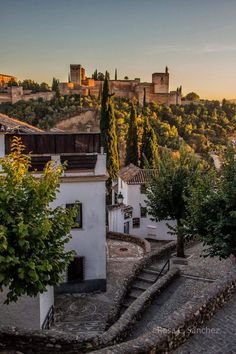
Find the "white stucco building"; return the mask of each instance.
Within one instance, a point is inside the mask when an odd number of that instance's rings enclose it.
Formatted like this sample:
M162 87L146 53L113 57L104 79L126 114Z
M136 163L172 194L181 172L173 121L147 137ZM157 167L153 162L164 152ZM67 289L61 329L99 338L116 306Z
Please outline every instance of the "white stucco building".
M120 170L118 174L118 181L114 188L113 205L109 207L109 231L129 233L130 234L145 238L150 238L160 240L176 240L175 236L169 234L169 229L166 223L174 226L175 221L164 221L158 222L152 221L150 216L147 213L146 201L147 199L145 192L145 184L147 181L149 175L153 171L141 169L138 167L132 164ZM124 200L121 204L117 203L117 197L121 194Z
M106 194L105 183L107 178L106 173L106 155L101 151L100 140L100 135L96 133L82 133L74 134L33 132L29 133L15 133L7 132L1 129L0 136L0 157L9 153L12 138L16 135L21 137L27 152L32 152L32 169L38 178L45 165L50 159L59 164L67 161L67 168L60 180L60 189L55 200L50 207L63 206L69 208L75 203L79 202L78 210L74 227L71 231L72 238L65 247L66 250L74 250L76 255L64 276L64 282L57 287L55 291L68 293L79 292L86 292L98 290L106 291L106 236L105 213L105 198ZM14 305L3 305L5 292L0 293L0 325L17 325L21 327L41 328L54 302L53 289L49 288L48 292L35 298L23 297ZM21 311L24 315L20 316Z

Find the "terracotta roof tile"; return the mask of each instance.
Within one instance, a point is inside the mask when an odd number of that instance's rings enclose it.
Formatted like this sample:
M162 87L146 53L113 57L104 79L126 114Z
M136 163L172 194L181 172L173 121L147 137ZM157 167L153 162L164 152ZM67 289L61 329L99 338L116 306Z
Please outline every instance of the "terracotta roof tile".
M132 185L139 184L143 184L147 183L148 179L154 174L154 170L150 169L142 169L132 164L129 165L123 168L118 172L118 176L125 182L128 184L134 184Z
M38 132L42 132L44 131L40 129L29 124L19 120L0 113L0 131L7 132L12 131L10 132L16 131L14 132L28 133L32 132L33 133Z

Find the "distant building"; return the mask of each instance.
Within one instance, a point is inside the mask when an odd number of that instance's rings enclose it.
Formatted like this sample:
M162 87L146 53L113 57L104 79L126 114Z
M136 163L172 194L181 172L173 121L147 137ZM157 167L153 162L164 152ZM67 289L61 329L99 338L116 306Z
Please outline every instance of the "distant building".
M175 225L175 221L173 220L157 222L151 220L151 216L148 215L146 202L147 198L146 193L145 186L149 178L154 172L154 170L148 170L142 169L132 164L131 164L121 169L118 174L118 182L113 187L114 192L113 195L113 204L109 208L109 231L125 233L145 238L150 238L158 240L172 240L177 238L172 235L170 235L168 226L166 225L167 221L171 226ZM118 203L121 196L123 200L122 203Z
M110 86L112 93L114 93L116 97L125 97L130 99L135 98L143 105L144 100L144 96L147 103L152 102L167 104L181 104L182 90L181 86L175 91L169 91L169 74L167 66L164 72L152 74L152 83L141 82L139 78L132 80L110 80ZM102 89L103 81L86 77L85 70L80 64L71 64L68 82L58 84L59 86L61 94L71 94L75 93L87 96L88 95L100 96Z
M50 100L54 97L55 93L54 91L42 92L32 93L31 90L23 90L23 86L13 86L9 87L3 86L4 87L0 87L0 104L9 102L9 103L13 104L21 100L28 101L32 99L36 100L36 99L40 98L45 101L49 101Z
M0 86L3 86L9 83L10 82L14 81L15 83L17 80L18 79L14 76L4 74L0 74Z
M32 164L32 170L36 178L40 176L45 164L52 159L57 164L67 161L67 168L60 180L60 188L55 201L51 204L52 208L59 206L71 208L75 202L79 203L75 224L71 231L72 238L65 246L66 251L75 250L75 257L64 275L64 282L57 287L56 291L60 293L64 292L68 293L87 292L100 290L106 291L106 227L105 223L106 169L106 156L101 150L99 133L83 133L71 134L59 133L29 132L30 125L26 126L26 133L17 134L11 133L11 129L16 121L9 118L8 125L9 129L0 131L0 157L9 154L11 142L14 135L20 136L26 148L26 153L31 152ZM16 304L10 305L3 305L4 293L0 293L0 325L10 325L38 329L46 323L54 302L53 289L49 288L47 292L35 298L23 297ZM0 115L0 125L7 127L6 115L1 122Z

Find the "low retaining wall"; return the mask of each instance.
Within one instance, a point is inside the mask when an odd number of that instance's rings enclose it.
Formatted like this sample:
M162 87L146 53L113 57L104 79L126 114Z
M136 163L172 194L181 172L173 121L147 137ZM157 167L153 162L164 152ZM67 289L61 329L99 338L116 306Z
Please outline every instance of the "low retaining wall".
M61 333L55 332L51 330L38 331L28 330L23 330L12 327L0 327L0 350L16 350L21 351L25 354L70 354L87 353L96 348L102 347L100 345L105 345L105 341L103 337L104 334L97 336L89 335L85 340L84 336L73 335L65 332ZM110 319L112 325L118 316L122 301L125 296L127 289L136 276L142 269L156 260L168 255L175 250L177 242L173 241L162 247L157 251L151 252L142 258L134 267L132 274L126 278L116 297L116 305L114 305L114 311ZM131 316L135 316L133 311Z
M137 236L135 236L127 234L115 232L108 231L110 232L107 232L107 237L108 239L117 240L134 243L138 245L142 248L143 248L144 252L147 253L151 252L151 248L150 243L146 240Z
M108 329L105 333L103 333L100 339L100 346L103 347L107 346L110 344L121 342L123 340L132 332L132 328L135 322L140 318L142 314L145 310L151 303L153 301L154 297L161 293L169 284L172 280L178 276L180 271L174 268L170 271L151 286L140 296L132 303L115 324Z
M117 321L120 312L121 306L127 292L130 288L132 283L141 271L146 267L156 261L160 259L165 257L169 257L176 249L176 241L171 241L165 245L160 247L160 249L151 252L147 254L134 265L132 272L129 276L124 279L123 283L118 290L115 297L114 301L114 305L112 309L109 314L107 322L107 328L109 328L113 323Z
M236 270L234 270L223 279L219 280L203 292L201 296L195 296L177 311L176 311L164 321L161 327L157 327L153 329L146 334L135 339L116 345L104 349L93 351L92 354L152 354L169 353L186 341L194 330L195 329L200 327L213 316L215 312L228 302L236 291Z

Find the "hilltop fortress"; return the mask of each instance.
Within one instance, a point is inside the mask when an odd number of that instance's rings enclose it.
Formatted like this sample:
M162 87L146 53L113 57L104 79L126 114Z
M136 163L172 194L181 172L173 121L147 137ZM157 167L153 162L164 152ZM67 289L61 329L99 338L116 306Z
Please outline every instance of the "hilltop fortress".
M146 98L146 102L153 102L170 105L171 104L181 104L182 90L181 86L175 91L169 91L169 74L167 66L164 73L152 73L152 82L141 82L140 78L136 78L133 80L126 79L122 80L114 79L116 80L110 80L110 86L112 93L114 93L116 97L136 98L141 105L144 101L144 95ZM79 64L71 64L68 82L59 84L60 93L64 95L77 93L85 96L89 95L93 95L97 97L101 94L103 81L86 77L85 69Z

